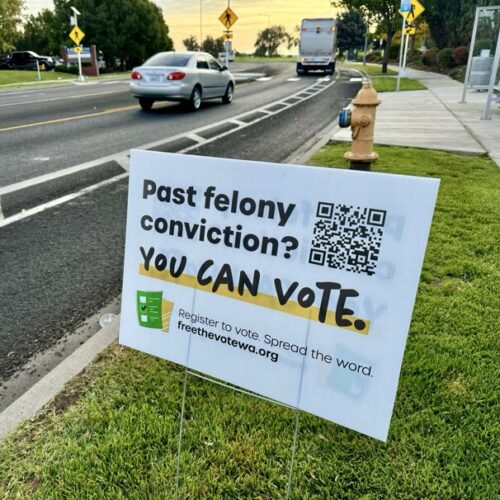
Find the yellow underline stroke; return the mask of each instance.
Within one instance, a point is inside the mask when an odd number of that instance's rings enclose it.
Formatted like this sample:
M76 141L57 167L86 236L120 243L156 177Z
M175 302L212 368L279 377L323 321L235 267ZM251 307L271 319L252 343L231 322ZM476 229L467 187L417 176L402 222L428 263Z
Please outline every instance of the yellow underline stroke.
M1 104L0 103L0 108L7 107L24 105L31 104L42 103L54 101L59 101L71 99L77 99L89 97L105 95L113 93L118 93L110 89L110 91L101 92L89 94L83 94L71 96L50 98L44 99L40 99L29 101L19 101Z
M212 284L206 285L199 284L195 276L182 274L179 278L174 278L168 270L161 271L151 268L147 271L142 263L139 267L139 274L148 277L192 288L211 293L275 310L307 319L314 318L318 318L320 308L313 306L307 309L301 306L298 302L290 301L283 305L280 304L277 297L268 294L260 293L254 297L246 289L243 295L239 295L237 291L231 292L226 285L221 285L216 292L212 292ZM328 311L326 317L325 324L331 325L340 328L365 335L369 335L370 325L370 321L364 319L365 327L361 330L354 328L354 323L358 318L350 316L343 316L351 321L352 325L347 327L341 327L336 324L334 312Z
M88 118L110 114L126 111L133 109L138 109L137 105L132 105L119 108L114 108L99 112L62 118L40 122L37 122L20 125L13 126L0 129L0 133L15 130L50 124L66 122L81 119Z

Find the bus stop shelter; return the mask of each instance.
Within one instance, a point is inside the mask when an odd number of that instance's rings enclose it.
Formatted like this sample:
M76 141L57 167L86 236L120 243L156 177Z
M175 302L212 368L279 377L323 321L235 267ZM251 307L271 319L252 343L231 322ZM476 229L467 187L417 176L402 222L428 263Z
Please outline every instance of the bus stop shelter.
M466 103L467 91L486 91L486 99L482 119L486 120L491 119L491 107L493 103L500 102L500 74L499 70L500 54L500 5L492 6L477 7L475 17L462 95L462 103Z

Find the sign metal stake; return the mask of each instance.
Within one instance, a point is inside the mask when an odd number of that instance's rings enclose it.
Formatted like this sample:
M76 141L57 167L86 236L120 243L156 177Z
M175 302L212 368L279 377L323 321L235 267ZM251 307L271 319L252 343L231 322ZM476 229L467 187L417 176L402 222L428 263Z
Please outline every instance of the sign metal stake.
M405 36L406 18L407 14L406 12L403 16L402 31L402 35L400 49L399 60L399 64L397 82L397 87L396 91L399 92L400 88L400 81L402 74L402 67L403 49Z

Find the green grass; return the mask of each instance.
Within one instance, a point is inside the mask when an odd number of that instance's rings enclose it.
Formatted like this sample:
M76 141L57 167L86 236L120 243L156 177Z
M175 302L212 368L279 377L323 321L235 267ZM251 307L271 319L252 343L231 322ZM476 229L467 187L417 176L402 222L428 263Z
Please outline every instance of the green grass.
M38 82L38 75L37 71L13 70L0 70L0 85L34 82ZM42 71L40 72L42 81L54 81L72 79L76 78L75 75L60 72Z
M393 77L372 77L371 80L373 86L377 92L392 92L396 91L397 85L397 78ZM417 80L408 78L400 78L400 91L421 90L425 90L427 87L423 84Z
M0 87L2 91L14 90L16 89L42 86L55 85L77 79L79 75L61 72L41 72L42 80L38 82L38 76L36 71L13 70L0 70ZM103 74L98 77L85 77L86 81L115 79L126 79L130 78L130 70L125 72L109 73Z
M376 147L381 157L372 169L380 172L439 177L441 185L407 346L390 434L385 444L310 415L302 415L291 498L361 498L366 499L463 498L486 499L498 498L496 475L499 469L498 438L498 362L499 342L497 318L500 307L499 277L500 219L498 215L500 171L487 157L469 157L421 149ZM167 498L173 498L178 427L183 375L181 367L114 345L32 422L25 424L0 446L0 498ZM282 498L285 490L295 412L194 378L188 379L186 423L182 454L179 498ZM347 167L343 156L349 145L327 145L311 160L310 164Z
M258 63L271 62L290 62L295 63L298 59L294 56L288 56L266 57L242 56L235 56L235 62L254 62Z
M371 76L378 75L395 75L398 73L395 71L388 68L387 73L383 74L382 71L382 65L376 64L365 64L367 65L346 62L342 62L341 65L345 67L349 67L350 68L359 70Z

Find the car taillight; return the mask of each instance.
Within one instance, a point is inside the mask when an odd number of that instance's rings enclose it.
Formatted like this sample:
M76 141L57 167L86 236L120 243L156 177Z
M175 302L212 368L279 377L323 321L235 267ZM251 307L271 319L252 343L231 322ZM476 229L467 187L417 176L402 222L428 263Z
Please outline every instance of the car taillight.
M140 80L142 79L142 75L137 71L133 71L131 74L131 78L134 80Z
M186 75L184 72L178 71L177 72L173 72L167 75L167 80L182 80Z

